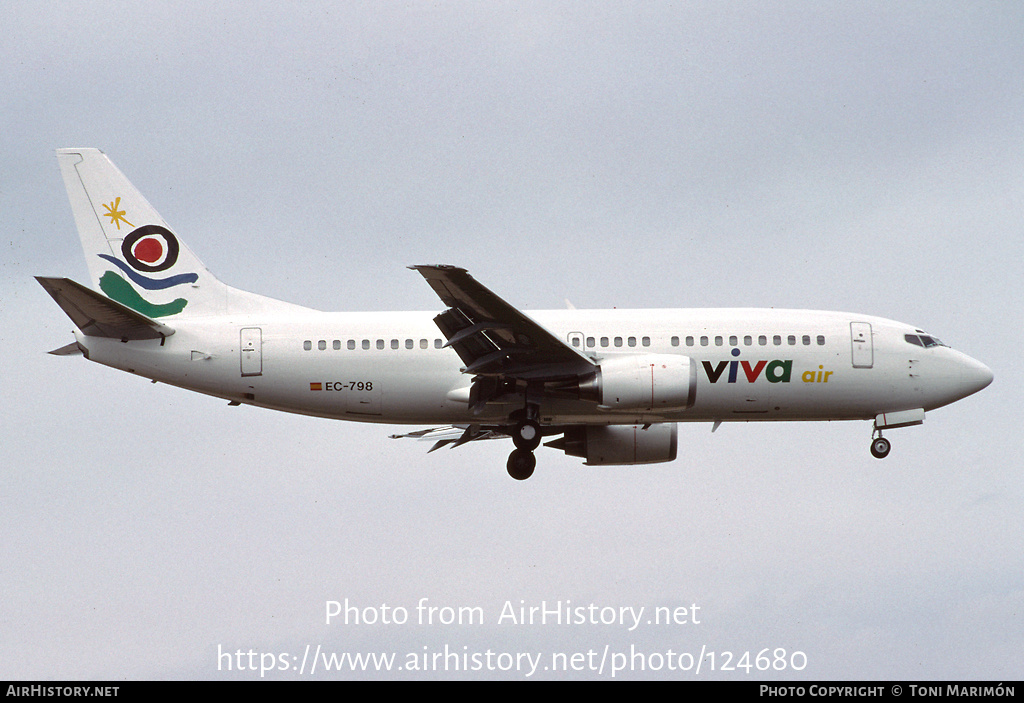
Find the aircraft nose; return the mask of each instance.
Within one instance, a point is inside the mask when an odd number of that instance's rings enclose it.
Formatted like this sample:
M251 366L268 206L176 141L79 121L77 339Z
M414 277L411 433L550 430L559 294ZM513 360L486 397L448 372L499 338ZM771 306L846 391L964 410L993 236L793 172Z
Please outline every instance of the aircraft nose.
M964 396L970 395L979 391L990 385L994 377L993 372L984 364L970 357L965 356L961 365L960 374L961 384Z

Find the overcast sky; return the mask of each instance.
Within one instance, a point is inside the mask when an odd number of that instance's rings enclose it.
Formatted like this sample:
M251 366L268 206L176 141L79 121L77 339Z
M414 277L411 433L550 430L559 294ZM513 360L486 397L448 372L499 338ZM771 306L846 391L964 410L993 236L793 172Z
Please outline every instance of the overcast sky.
M1024 238L1024 8L1017 2L564 2L0 2L8 31L0 47L0 246L0 427L0 678L259 678L260 672L228 671L218 651L302 654L307 645L333 652L429 653L564 653L716 653L695 671L621 672L637 678L1024 679L1024 468L1019 417ZM487 442L426 454L427 444L387 439L394 427L348 424L239 407L46 351L70 343L72 324L31 276L88 277L53 150L68 145L102 148L218 277L232 285L324 310L440 310L440 302L408 264L454 263L521 308L768 306L850 310L914 323L993 368L995 383L976 396L930 414L923 426L892 431L893 453L882 463L869 455L870 423L680 426L678 460L650 467L592 467L543 448L534 478L518 484L505 474L506 442ZM663 626L498 624L504 604L535 606L543 602L616 608L699 607L697 623ZM406 607L406 625L325 624L325 603L347 599L361 608ZM802 671L720 671L766 648L806 655ZM416 625L416 604L480 608L485 624ZM611 678L603 673L538 671L533 678ZM393 677L465 677L465 672L408 672ZM527 678L516 669L470 677ZM266 678L309 678L289 670Z

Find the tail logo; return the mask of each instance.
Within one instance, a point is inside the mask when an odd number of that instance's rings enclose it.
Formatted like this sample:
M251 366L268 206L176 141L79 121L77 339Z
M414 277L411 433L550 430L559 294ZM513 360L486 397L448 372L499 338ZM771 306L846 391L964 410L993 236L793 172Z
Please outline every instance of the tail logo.
M196 282L198 278L197 273L186 273L160 278L144 275L164 271L174 266L178 259L180 247L175 235L164 227L157 225L144 225L134 230L125 237L121 245L121 252L126 263L106 254L99 254L101 258L115 265L138 287L151 291L162 290ZM100 278L100 288L109 297L150 317L159 317L176 314L183 310L188 301L182 297L165 304L154 304L146 300L123 278L113 271L108 271ZM112 204L112 221L119 219L124 222L124 211L116 211L119 198Z
M102 206L108 211L102 215L112 218L110 224L115 224L118 230L120 230L120 222L125 222L126 225L131 226L135 226L125 219L126 211L118 209L120 204L120 197L118 197L109 204L102 203Z
M179 250L179 245L175 236L167 229L158 225L146 225L136 229L126 236L122 243L121 250L126 261L136 270L147 272L158 272L171 268L177 261Z

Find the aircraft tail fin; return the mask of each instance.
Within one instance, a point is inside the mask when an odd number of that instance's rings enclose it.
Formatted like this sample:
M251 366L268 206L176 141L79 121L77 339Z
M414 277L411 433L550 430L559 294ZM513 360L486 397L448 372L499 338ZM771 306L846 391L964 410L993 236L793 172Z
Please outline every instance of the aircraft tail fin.
M92 284L112 300L151 319L214 314L240 310L255 311L286 304L232 288L220 282L175 234L152 206L101 150L91 148L57 149L59 164L85 254Z

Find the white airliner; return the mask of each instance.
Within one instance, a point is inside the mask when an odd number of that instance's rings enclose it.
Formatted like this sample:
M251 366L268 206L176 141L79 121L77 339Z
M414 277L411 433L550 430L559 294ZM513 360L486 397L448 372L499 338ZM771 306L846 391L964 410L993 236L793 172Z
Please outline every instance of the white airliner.
M871 453L881 459L891 450L882 430L921 424L927 412L976 393L993 381L990 369L913 326L881 318L841 312L762 309L569 310L521 312L472 278L464 269L443 265L415 266L447 308L439 314L420 312L326 313L234 289L216 279L100 150L60 149L57 153L94 289L61 277L37 279L76 325L75 342L51 353L83 353L86 359L162 382L241 403L315 416L364 422L445 426L395 436L433 439L433 449L483 439L510 437L515 445L506 465L510 476L522 480L532 475L540 442L597 466L667 462L676 459L678 422L782 421L787 420L874 420Z

